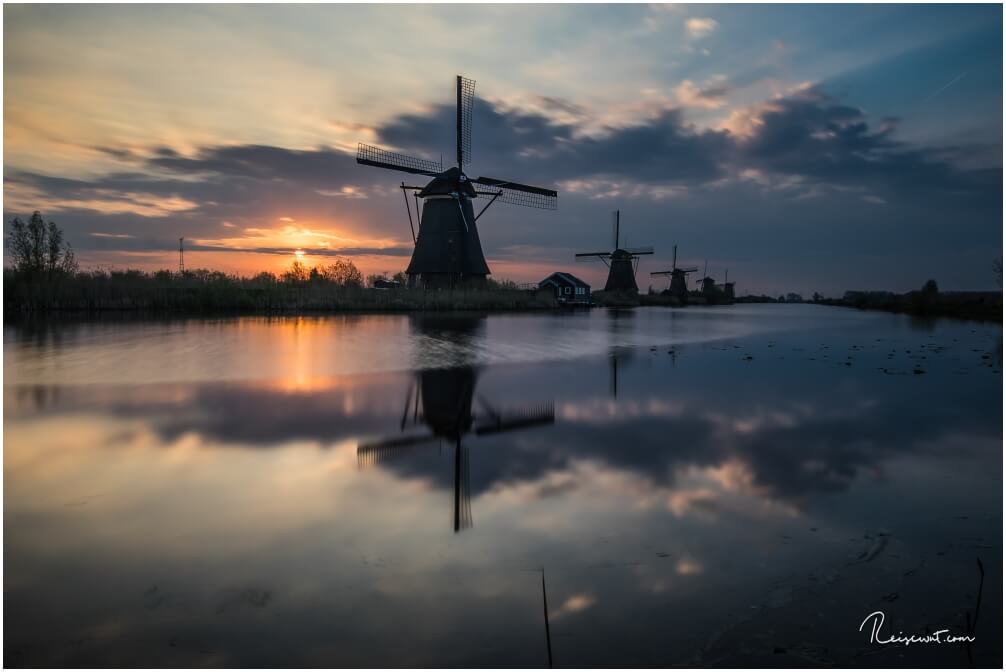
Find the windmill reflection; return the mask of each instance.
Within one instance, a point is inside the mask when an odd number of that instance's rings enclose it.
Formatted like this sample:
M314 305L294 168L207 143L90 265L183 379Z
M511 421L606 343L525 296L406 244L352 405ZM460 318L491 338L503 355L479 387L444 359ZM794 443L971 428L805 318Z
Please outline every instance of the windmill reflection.
M453 530L457 532L472 526L469 455L462 439L468 435L483 436L519 430L554 423L554 406L551 401L501 409L475 393L479 372L475 365L462 365L449 368L418 370L407 392L398 435L359 444L357 449L358 463L362 466L369 466L435 442L446 441L454 445ZM413 328L434 340L446 339L453 340L472 338L481 326L482 317L448 318L419 317L411 320Z

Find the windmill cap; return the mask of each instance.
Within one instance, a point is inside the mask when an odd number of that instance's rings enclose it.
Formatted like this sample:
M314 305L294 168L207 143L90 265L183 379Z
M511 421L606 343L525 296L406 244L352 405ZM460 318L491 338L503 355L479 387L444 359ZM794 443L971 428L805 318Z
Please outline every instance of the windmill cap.
M422 199L430 196L460 194L474 199L477 195L474 186L457 167L451 167L431 180L418 194Z

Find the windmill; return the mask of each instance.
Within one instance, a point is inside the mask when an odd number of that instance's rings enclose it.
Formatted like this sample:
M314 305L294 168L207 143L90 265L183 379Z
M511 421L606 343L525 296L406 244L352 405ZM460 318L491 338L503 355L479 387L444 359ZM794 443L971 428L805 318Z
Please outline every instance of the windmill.
M635 277L639 256L653 254L653 247L632 248L624 249L619 246L620 228L620 211L616 210L613 214L613 250L609 252L600 252L578 253L575 256L577 260L585 260L596 257L602 260L610 269L604 291L628 291L639 292Z
M654 276L670 276L670 284L668 293L677 298L683 303L687 302L688 295L687 280L687 274L697 272L697 268L679 269L676 265L677 245L673 246L672 266L671 270L653 272L649 275Z
M419 231L413 233L415 248L407 271L410 286L437 288L483 283L490 272L483 253L476 222L495 201L549 210L556 209L557 191L489 177L469 178L464 171L471 155L471 128L475 81L458 75L456 79L456 166L444 170L442 162L407 156L362 143L358 145L357 163L434 178L423 187L401 184L412 228L412 214L406 192L411 189L415 197ZM471 201L479 196L490 199L476 216ZM420 199L424 202L421 211L418 204Z
M531 405L503 411L494 407L484 398L475 394L478 373L474 366L462 366L449 369L422 370L407 392L400 428L402 434L359 444L357 450L358 464L370 465L395 457L423 445L444 439L454 444L454 485L453 528L456 533L472 526L468 448L461 443L464 436L471 433L482 436L554 423L554 407L551 402ZM478 402L480 411L473 410L473 400Z
M731 302L734 301L735 296L734 294L735 282L728 282L728 270L726 268L724 278L723 291L725 298Z
M696 280L696 284L700 284L702 294L708 296L715 294L715 280L708 275L708 261L706 260L704 265L703 278Z

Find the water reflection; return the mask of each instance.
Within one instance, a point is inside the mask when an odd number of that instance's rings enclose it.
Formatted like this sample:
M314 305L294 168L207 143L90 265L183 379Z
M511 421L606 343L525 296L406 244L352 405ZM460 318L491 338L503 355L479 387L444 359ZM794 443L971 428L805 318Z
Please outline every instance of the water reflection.
M455 532L472 526L468 447L461 442L464 436L473 432L476 436L505 433L555 422L553 402L539 403L502 410L493 406L484 396L475 396L478 371L475 366L460 366L448 369L426 369L419 371L407 394L399 428L403 434L361 443L356 451L362 464L374 464L429 443L443 439L454 446L454 487L453 528ZM412 316L410 322L417 336L426 336L427 340L417 338L416 343L429 343L429 339L444 339L453 344L469 338L481 328L484 317L454 316L446 318L434 316ZM405 433L407 428L423 426L428 430L422 433ZM476 397L481 407L481 414L473 413L473 401Z
M770 332L755 325L746 338L724 339L721 318L710 317L713 339L670 346L612 347L577 358L492 365L485 351L531 324L476 317L384 322L408 367L357 375L309 365L324 341L355 327L317 322L293 337L286 321L276 324L291 376L117 382L103 372L89 383L74 375L5 386L5 653L14 664L337 665L543 665L540 568L545 565L556 665L814 665L965 664L965 651L953 649L872 654L854 630L868 612L881 607L906 633L931 624L961 627L975 602L977 556L987 570L975 663L1000 663L994 640L1001 624L1001 359L1001 330L940 322L930 331L916 331L909 321L867 316L842 328ZM686 312L669 324L640 312L626 317L597 314L604 342L690 321ZM557 315L535 353L560 344L583 323ZM51 347L90 349L76 334ZM44 370L38 362L18 361L17 371ZM366 338L378 338L370 322L356 322ZM232 326L218 325L223 342L233 343ZM216 349L200 323L197 338ZM82 353L64 352L57 359L74 362Z

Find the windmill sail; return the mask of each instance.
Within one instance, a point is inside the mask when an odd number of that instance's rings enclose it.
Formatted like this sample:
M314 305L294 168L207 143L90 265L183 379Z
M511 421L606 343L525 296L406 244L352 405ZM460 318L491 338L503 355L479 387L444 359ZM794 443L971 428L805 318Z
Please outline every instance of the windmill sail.
M442 164L429 160L392 152L364 143L358 143L357 163L367 165L410 173L431 176L436 176L443 172Z
M489 422L478 424L475 429L476 435L486 435L505 432L534 426L554 423L554 405L550 402L543 404L525 407L492 415Z
M478 184L489 188L478 193L483 196L493 196L500 202L547 210L555 210L557 206L557 194L555 190L481 176L471 181Z
M457 160L459 169L463 169L463 165L468 161L470 164L471 146L472 112L474 99L475 81L457 75L457 112L456 116L457 132Z

